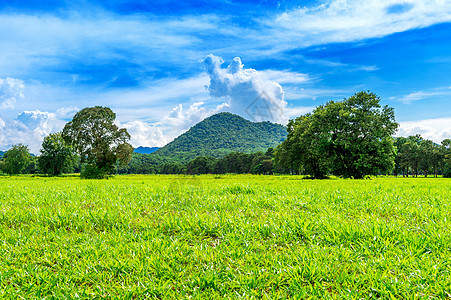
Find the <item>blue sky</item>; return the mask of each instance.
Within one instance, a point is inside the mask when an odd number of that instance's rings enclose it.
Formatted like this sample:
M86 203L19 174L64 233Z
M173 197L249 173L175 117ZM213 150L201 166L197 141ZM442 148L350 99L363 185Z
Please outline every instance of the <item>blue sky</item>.
M206 117L219 111L230 111L254 121L268 120L281 123L312 110L316 106L330 100L340 100L362 90L370 90L381 97L382 104L392 106L401 125L398 135L420 134L437 142L451 137L451 2L442 0L378 1L339 0L321 1L126 1L29 1L3 0L0 6L0 151L20 142L29 145L34 153L38 153L42 138L51 132L59 131L78 109L96 105L109 106L116 112L118 124L129 129L134 146L161 146ZM264 106L268 111L264 114L258 109Z

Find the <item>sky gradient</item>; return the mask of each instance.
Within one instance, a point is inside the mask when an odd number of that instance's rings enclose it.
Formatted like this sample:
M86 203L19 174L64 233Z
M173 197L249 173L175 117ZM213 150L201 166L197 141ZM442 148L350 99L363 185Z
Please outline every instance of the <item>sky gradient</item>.
M451 2L438 0L382 1L333 0L329 1L128 1L124 0L100 1L57 1L5 0L0 3L0 149L5 150L17 142L29 145L33 153L38 154L43 137L62 128L79 109L95 105L108 106L116 113L118 124L130 132L133 146L162 146L206 117L219 111L229 111L254 121L267 120L284 124L290 119L310 111L316 106L331 100L340 100L363 90L369 90L380 96L382 104L394 107L397 120L401 125L398 135L406 136L418 133L437 142L451 137Z

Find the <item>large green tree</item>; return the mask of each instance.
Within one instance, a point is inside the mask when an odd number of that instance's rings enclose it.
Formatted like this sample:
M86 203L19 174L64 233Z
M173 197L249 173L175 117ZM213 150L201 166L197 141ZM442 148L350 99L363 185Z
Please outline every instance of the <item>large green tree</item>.
M286 165L292 164L302 172L312 175L316 178L320 178L329 173L347 178L362 178L367 175L390 172L394 165L394 149L392 135L396 132L398 125L395 121L394 110L387 106L381 107L380 98L373 93L362 91L343 101L331 101L323 105L318 106L313 112L290 121L288 125L288 138L276 149L276 160L282 161Z
M116 115L110 108L106 107L97 106L95 107L85 108L77 113L72 120L65 125L62 135L66 142L73 146L80 156L81 163L85 163L85 171L82 172L82 176L88 178L100 178L110 173L114 170L116 164L123 165L127 165L131 158L133 151L133 147L128 143L130 136L125 128L119 129L114 123Z
M276 148L276 153L275 157L276 163L291 172L297 174L299 173L312 175L315 179L324 178L328 172L331 160L329 155L327 155L328 148L331 140L330 134L322 122L323 114L322 110L317 109L311 114L309 113L305 115L289 121L287 128L288 134L287 139Z
M27 146L21 144L13 145L13 146L10 150L6 151L3 156L3 171L8 174L19 174L23 172L27 168L31 161L32 157Z
M77 161L77 157L73 150L73 147L64 140L61 133L54 133L44 138L42 145L41 154L38 159L38 166L40 170L44 173L55 176L56 175L61 175L62 173L66 173L73 172L73 168Z

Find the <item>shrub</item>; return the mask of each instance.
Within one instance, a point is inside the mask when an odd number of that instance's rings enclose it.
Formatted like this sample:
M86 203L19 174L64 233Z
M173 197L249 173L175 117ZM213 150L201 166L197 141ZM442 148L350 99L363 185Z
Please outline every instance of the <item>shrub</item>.
M82 168L80 176L84 179L101 179L108 178L108 172L102 168L97 167L95 164L87 164Z

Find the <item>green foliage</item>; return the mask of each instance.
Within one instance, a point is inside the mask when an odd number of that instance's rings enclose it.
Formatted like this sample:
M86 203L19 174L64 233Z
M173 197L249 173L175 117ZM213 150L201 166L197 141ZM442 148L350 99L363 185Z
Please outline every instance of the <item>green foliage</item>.
M32 161L32 157L27 146L21 144L14 145L10 150L6 151L3 156L3 162L2 167L4 172L11 175L15 174L19 174L23 172L29 165Z
M200 156L191 161L187 164L187 173L192 175L197 174L212 174L214 171L215 162L215 158L211 157Z
M186 173L186 166L178 163L164 163L164 164L159 167L160 168L155 169L155 173L162 174L182 174Z
M270 147L275 147L286 138L286 128L281 125L268 122L261 122L257 123L251 122L239 116L229 113L219 113L208 118L197 124L185 133L181 135L165 146L157 150L154 154L168 158L175 162L182 163L186 163L200 156L209 156L219 158L224 156L232 152L239 152L248 153L260 151L265 151Z
M288 127L288 138L276 149L276 161L281 167L312 175L316 178L322 178L329 172L335 175L347 178L363 178L367 175L372 175L380 173L388 173L394 167L394 152L392 136L395 132L398 126L394 119L394 109L386 106L382 107L379 103L381 99L371 92L360 92L340 102L331 101L323 105L318 106L314 111L289 122Z
M265 154L258 152L249 154L245 153L233 152L228 154L224 157L219 159L211 157L199 157L191 161L187 164L186 171L187 174L233 174L273 174L272 149L269 149Z
M27 166L22 172L24 174L36 174L40 172L39 168L38 167L38 157L35 156L31 154L30 156L30 160Z
M117 163L120 165L127 165L132 157L133 147L128 143L130 136L125 129L119 129L114 123L116 116L111 109L106 107L96 106L97 107L86 108L80 111L74 116L73 120L65 125L62 134L66 142L73 146L80 156L81 163L86 163L88 172L82 172L82 174L96 174L104 171L104 175L112 173Z
M110 171L110 169L105 169L94 164L83 164L82 167L80 175L82 179L102 179L107 178Z
M296 119L289 121L287 130L288 134L287 139L276 148L276 163L284 169L287 169L296 174L300 171L303 173L312 175L316 178L324 178L330 168L331 163L331 159L328 153L328 148L331 142L328 131L324 127L324 120L321 118L319 109L312 114L307 114Z
M48 174L53 176L60 175L64 173L69 173L73 172L75 164L77 163L77 157L73 151L73 147L64 140L61 133L53 133L48 136L44 138L42 145L41 154L38 159L38 167L43 173Z
M443 177L446 178L451 178L451 165L447 165L445 168L444 172L443 173Z
M425 140L419 135L414 135L416 136L402 137L395 138L395 144L397 151L396 160L395 175L402 173L404 177L410 174L417 177L421 171L426 178L429 173L433 173L436 178L439 173L445 174L446 173L448 157L450 152L448 144L448 140L444 140L441 145L439 145L430 140Z
M245 175L181 176L154 175L150 176L117 176L107 181L102 180L82 181L76 177L32 178L28 177L0 178L0 197L2 201L0 232L2 238L0 268L1 272L0 289L3 299L72 299L78 297L82 299L373 299L446 299L451 288L450 216L451 202L450 180L441 178L376 178L370 181L331 180L323 181L307 181L298 176L257 176Z
M441 149L443 157L441 164L443 168L443 176L447 178L451 178L451 139L446 139L442 141Z
M160 173L160 169L167 164L177 164L182 165L174 160L173 159L158 155L154 153L150 154L133 153L131 160L128 165L124 166L117 166L117 174L151 174ZM172 174L171 172L167 174Z
M202 156L198 157L186 164L183 164L172 159L154 154L142 154L134 153L131 161L127 167L118 167L118 174L224 174L228 173L243 174L272 174L274 168L272 159L273 159L274 148L269 148L265 154L261 152L251 153L246 153L232 152L221 158L217 158L209 156Z

